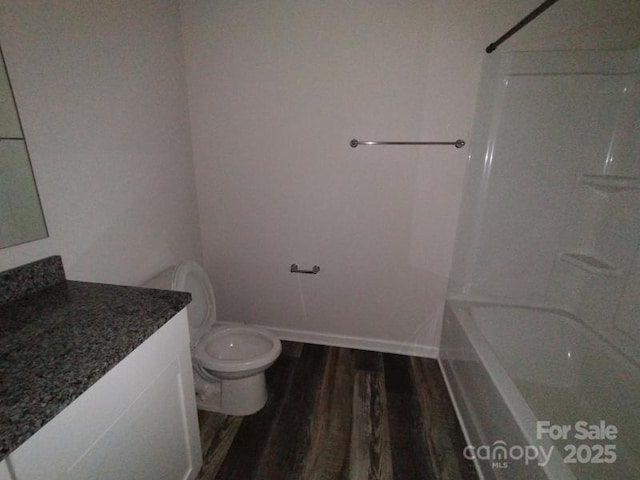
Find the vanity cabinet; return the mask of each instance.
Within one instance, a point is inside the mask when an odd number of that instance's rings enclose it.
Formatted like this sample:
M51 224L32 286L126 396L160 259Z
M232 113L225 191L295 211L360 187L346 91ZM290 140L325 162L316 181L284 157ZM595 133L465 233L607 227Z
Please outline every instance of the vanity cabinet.
M173 317L19 447L7 456L0 465L0 480L44 480L61 479L70 480L108 479L171 480L195 478L202 464L192 372L186 307Z

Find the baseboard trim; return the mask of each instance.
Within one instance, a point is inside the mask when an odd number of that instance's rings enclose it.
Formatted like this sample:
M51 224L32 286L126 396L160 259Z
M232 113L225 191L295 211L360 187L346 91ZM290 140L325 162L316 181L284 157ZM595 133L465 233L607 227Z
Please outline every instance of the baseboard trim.
M269 326L263 326L283 340L295 341L307 343L358 349L430 358L438 358L439 351L438 347L384 340L344 335L332 334L301 330L280 328Z

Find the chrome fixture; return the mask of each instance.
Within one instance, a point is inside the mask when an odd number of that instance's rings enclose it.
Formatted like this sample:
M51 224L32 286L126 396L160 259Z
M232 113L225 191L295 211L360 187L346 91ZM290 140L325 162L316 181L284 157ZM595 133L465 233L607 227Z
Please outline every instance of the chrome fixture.
M359 145L452 145L458 148L462 148L467 143L461 139L457 139L456 141L444 142L409 142L387 141L361 141L353 138L350 142L351 147L355 148Z

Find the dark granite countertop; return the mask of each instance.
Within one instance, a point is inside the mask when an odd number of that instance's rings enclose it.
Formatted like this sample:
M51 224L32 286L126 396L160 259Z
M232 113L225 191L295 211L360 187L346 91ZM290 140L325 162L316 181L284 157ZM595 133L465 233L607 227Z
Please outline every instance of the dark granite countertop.
M0 306L0 461L54 417L189 303L191 296L187 293L63 280Z

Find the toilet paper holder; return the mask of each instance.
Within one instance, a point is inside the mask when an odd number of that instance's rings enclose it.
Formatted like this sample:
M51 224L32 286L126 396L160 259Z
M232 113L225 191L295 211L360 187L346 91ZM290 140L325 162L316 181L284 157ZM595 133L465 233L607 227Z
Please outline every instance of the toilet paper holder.
M291 264L290 271L292 273L314 274L316 274L320 271L320 267L318 265L314 265L312 269L310 270L300 270L297 264Z

